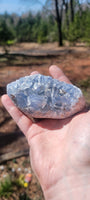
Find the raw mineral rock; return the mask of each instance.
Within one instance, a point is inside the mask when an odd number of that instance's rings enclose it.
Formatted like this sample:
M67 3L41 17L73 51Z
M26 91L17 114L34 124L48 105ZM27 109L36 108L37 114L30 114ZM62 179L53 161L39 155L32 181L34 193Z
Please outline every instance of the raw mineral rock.
M60 119L68 117L79 111L83 108L85 103L84 100L81 90L75 86L71 84L68 84L64 82L59 82L61 81L51 78L53 77L48 76L44 76L40 74L36 74L34 75L26 76L8 84L7 87L7 93L16 106L26 115L30 118L49 118Z

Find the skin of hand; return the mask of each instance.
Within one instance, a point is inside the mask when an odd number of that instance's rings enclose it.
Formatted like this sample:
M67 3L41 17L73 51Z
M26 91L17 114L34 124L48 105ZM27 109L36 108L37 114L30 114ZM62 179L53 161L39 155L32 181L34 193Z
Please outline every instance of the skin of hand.
M34 123L19 111L15 106L7 95L2 95L2 102L5 107L10 114L16 122L19 127L26 137L30 148L30 156L32 168L38 179L41 185L46 200L82 200L86 198L86 200L90 200L90 111L86 112L82 112L75 115L66 119L58 120L54 120L48 119L42 120L36 123ZM68 79L63 73L57 66L52 66L48 69L53 78L70 83ZM33 72L34 74L39 72Z

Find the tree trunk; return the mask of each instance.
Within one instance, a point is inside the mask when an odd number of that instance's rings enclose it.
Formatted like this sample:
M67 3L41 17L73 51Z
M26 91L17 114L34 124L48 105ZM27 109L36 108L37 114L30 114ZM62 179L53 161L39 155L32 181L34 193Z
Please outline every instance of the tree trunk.
M75 21L74 20L74 7L73 2L74 4L73 0L70 0L70 4L71 16L71 22Z
M68 2L66 2L65 7L66 20L67 29L69 29L69 25L68 12Z
M59 46L62 46L63 45L62 38L62 17L59 13L59 11L58 0L55 0L56 16L56 18L58 26L59 42Z
M68 12L68 1L63 0L63 4L65 7L65 16L67 29L69 29L69 25Z

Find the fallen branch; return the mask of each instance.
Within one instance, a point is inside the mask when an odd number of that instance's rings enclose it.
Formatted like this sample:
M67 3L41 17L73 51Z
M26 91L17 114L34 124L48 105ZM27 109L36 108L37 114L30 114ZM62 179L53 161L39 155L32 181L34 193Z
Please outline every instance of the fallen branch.
M18 158L24 156L28 156L29 154L29 149L27 149L20 151L16 152L12 152L1 155L0 156L0 164L6 161L11 160L15 158Z

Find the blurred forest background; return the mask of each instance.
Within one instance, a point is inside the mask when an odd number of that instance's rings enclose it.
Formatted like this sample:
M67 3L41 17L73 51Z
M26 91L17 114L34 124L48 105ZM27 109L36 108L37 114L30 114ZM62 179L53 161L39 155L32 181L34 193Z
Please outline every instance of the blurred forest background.
M6 93L6 85L10 82L15 80L23 76L29 75L33 71L40 71L38 72L45 75L49 75L48 69L50 65L56 65L63 70L66 76L70 79L72 83L80 87L83 92L86 102L86 110L90 110L90 0L21 0L0 0L0 97ZM28 144L24 136L17 126L16 124L7 112L0 101L0 200L44 200L43 194L39 184L32 170L30 165ZM27 184L25 181L27 176L29 176L29 181ZM15 9L16 1L18 6L18 12L16 12L16 7ZM21 11L24 4L23 13ZM3 9L5 5L6 5L6 9ZM1 10L5 10L2 13ZM38 160L37 163L38 166Z
M37 12L32 12L32 11L25 13L20 16L17 14L11 14L11 15L7 13L0 15L0 43L3 45L7 44L8 45L15 44L13 43L20 42L35 42L40 43L53 42L58 41L58 42L60 46L64 45L64 41L68 41L72 44L75 44L75 42L86 42L88 46L89 44L90 46L90 4L89 0L82 1L78 0L46 0L46 1L41 11ZM29 2L35 3L35 0ZM40 3L39 0L38 3Z

